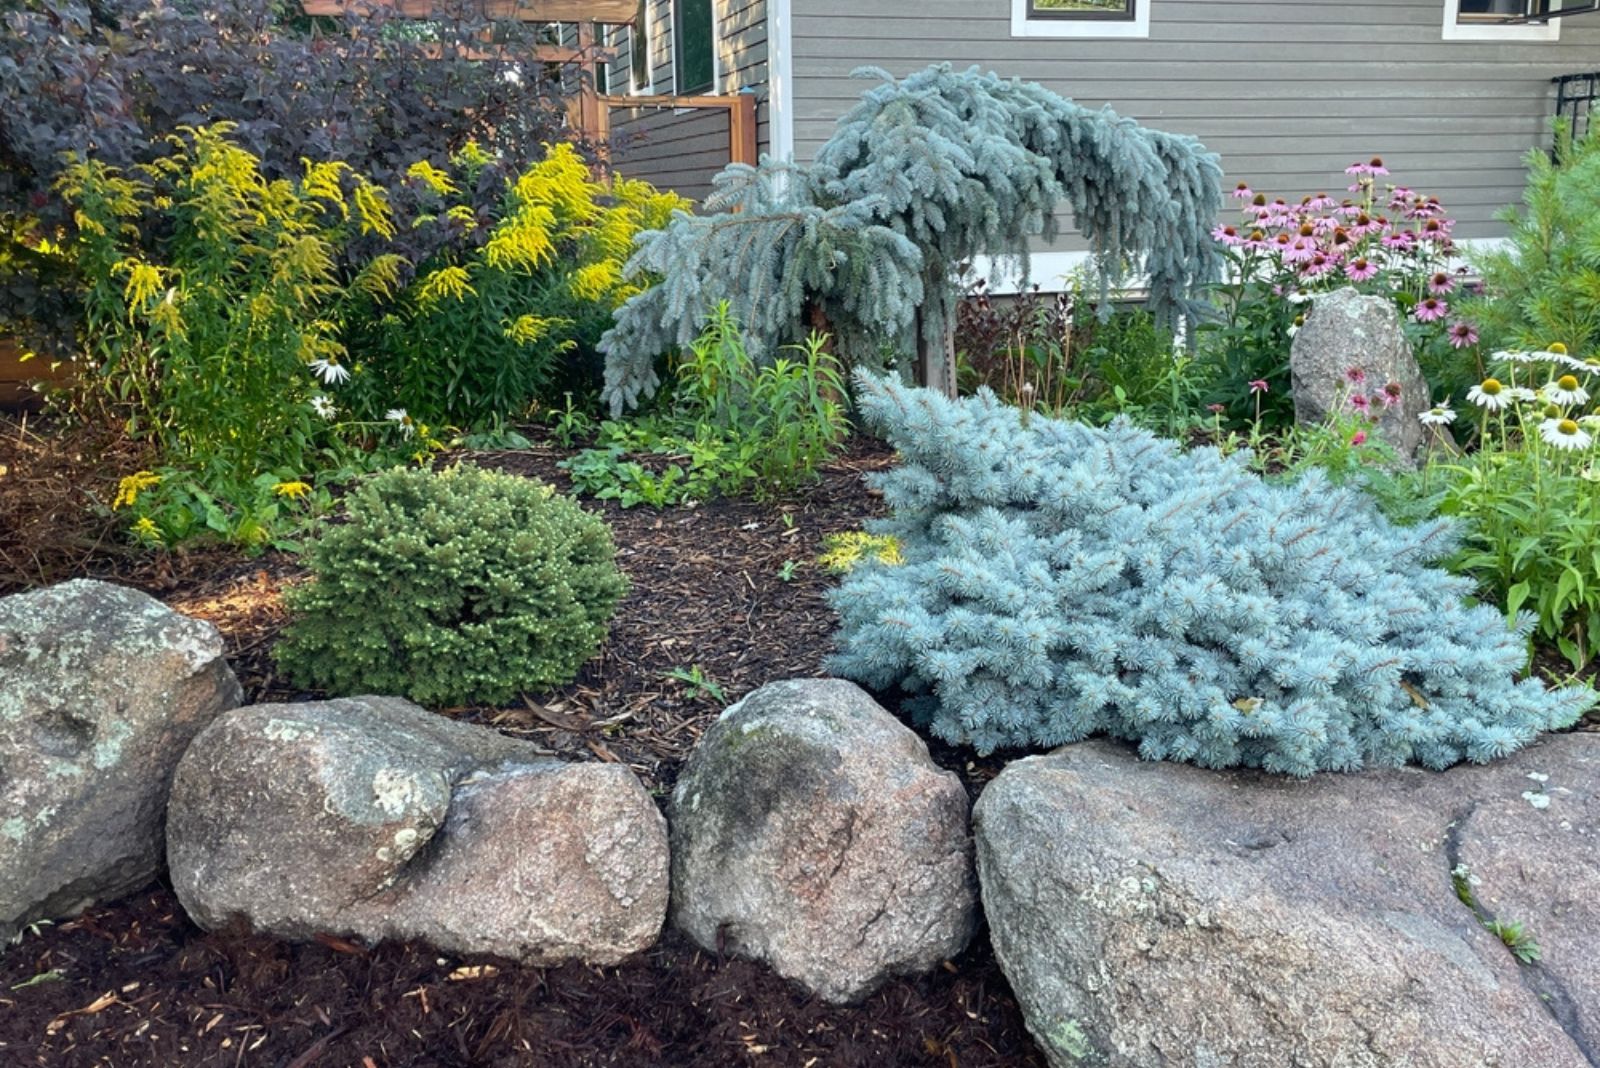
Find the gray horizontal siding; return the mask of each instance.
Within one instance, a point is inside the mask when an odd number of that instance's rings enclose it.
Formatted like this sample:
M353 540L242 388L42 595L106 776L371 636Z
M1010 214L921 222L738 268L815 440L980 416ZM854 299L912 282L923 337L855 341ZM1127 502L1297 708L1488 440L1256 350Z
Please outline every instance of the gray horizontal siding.
M672 190L697 202L711 191L711 178L727 164L729 137L729 117L721 111L655 111L618 108L612 112L614 139L612 161L618 173L649 182L659 188Z
M1443 0L1381 0L1336 4L1295 0L1152 0L1149 39L1016 39L1010 35L1010 0L795 0L796 157L809 159L865 85L848 77L857 66L879 66L899 75L945 60L1040 82L1090 107L1104 105L1159 128L1196 135L1222 157L1229 185L1242 180L1261 190L1292 198L1323 190L1343 194L1345 164L1377 154L1384 158L1397 182L1439 196L1457 220L1461 237L1493 237L1503 232L1494 214L1520 197L1525 153L1548 140L1553 75L1600 68L1600 14L1566 20L1559 42L1462 42L1441 40Z

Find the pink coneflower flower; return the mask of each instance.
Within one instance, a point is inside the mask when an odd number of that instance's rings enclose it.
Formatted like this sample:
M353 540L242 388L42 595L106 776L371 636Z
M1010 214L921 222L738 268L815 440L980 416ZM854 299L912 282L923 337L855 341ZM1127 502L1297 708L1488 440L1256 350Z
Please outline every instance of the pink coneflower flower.
M1215 403L1207 406L1208 410L1214 414L1223 414L1226 410L1226 406L1219 403Z
M1379 395L1382 399L1382 403L1387 407L1399 403L1403 394L1403 388L1399 382L1391 381L1385 384Z
M1288 234L1280 232L1274 235L1271 240L1271 245L1278 253L1286 255L1294 241Z
M1355 366L1350 366L1344 373L1344 377L1347 382L1353 385L1359 386L1364 384L1366 380L1366 374L1362 368Z
M1402 186L1395 186L1390 189L1389 207L1398 208L1404 207L1415 194L1413 190Z
M1236 199L1246 200L1252 198L1256 195L1246 182L1240 182L1236 186L1231 195Z
M1346 167L1344 172L1349 175L1355 175L1357 176L1370 174L1371 170L1368 164L1361 162L1356 162Z
M1427 288L1430 293L1437 296L1445 295L1453 291L1455 287L1455 279L1445 272L1440 271L1433 274L1427 282Z
M1303 263L1301 270L1306 277L1318 277L1332 270L1336 265L1336 259L1327 253L1319 250Z
M1309 260L1319 252L1313 239L1302 236L1293 239L1284 253L1285 261L1291 263L1300 263Z
M1365 431L1356 431L1352 436L1350 444L1353 446L1360 446L1366 443L1367 437Z
M1418 302L1413 313L1418 322L1433 322L1443 319L1448 313L1448 303L1438 298L1430 297Z
M1216 227L1211 233L1211 237L1227 246L1237 246L1243 244L1245 240L1240 236L1236 227L1232 225L1223 225Z
M1368 161L1366 173L1373 175L1387 175L1390 173L1381 157L1374 156Z
M1337 202L1325 192L1319 192L1314 197L1308 198L1305 205L1313 211L1319 211L1328 209L1337 206Z
M1349 279L1356 282L1364 282L1376 276L1379 272L1377 265L1364 258L1358 258L1345 266L1344 272Z
M1448 238L1451 223L1447 221L1436 219L1428 219L1420 229L1419 235L1422 240L1444 240Z
M1356 393L1350 396L1348 403L1355 410L1364 415L1369 414L1370 410L1370 402L1368 398L1365 394Z
M1242 247L1253 250L1263 250L1268 248L1269 244L1265 231L1259 228L1251 230L1249 235Z
M1396 231L1385 235L1382 239L1382 245L1386 248L1397 251L1409 250L1414 242L1414 236L1408 231Z
M1448 332L1449 342L1452 347L1459 349L1470 347L1476 344L1479 336L1474 324L1464 320L1459 320L1449 326Z
M1267 380L1251 380L1248 384L1249 389L1252 394L1262 394L1270 392Z

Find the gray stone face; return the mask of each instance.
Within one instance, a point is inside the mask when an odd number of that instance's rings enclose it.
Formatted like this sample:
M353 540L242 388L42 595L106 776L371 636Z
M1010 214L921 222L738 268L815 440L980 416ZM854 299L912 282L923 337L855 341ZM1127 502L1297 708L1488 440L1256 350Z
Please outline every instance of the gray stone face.
M841 1003L864 996L890 975L920 972L961 951L970 937L976 910L966 794L957 777L934 766L923 741L851 683L839 680L795 680L767 685L728 710L703 737L680 777L672 802L673 921L700 945L760 959L829 1000Z
M985 789L974 812L978 867L994 948L1035 1036L1054 1066L1198 1068L1591 1068L1600 1063L1600 866L1600 734L1555 735L1501 763L1437 773L1416 769L1319 776L1303 783L1245 771L1221 773L1182 765L1142 763L1124 747L1092 741L1013 763ZM1452 871L1471 877L1485 919L1522 921L1545 950L1538 965L1525 967L1457 896Z
M1389 407L1374 404L1378 432L1408 467L1414 465L1419 450L1427 443L1427 430L1417 417L1434 406L1427 383L1405 337L1397 308L1387 298L1360 295L1352 286L1315 297L1305 322L1293 340L1290 358L1291 382L1297 423L1322 424L1352 388L1370 396L1392 382L1401 385L1400 403ZM1344 379L1349 368L1359 368L1367 376L1363 387L1350 387Z
M147 883L161 868L166 798L173 771L190 740L219 713L240 703L241 688L223 657L223 640L212 625L181 616L143 593L102 582L81 580L0 599L0 946L28 921L72 915L92 903L116 898Z
M449 952L495 954L539 965L572 959L611 964L655 942L669 898L666 823L640 783L622 766L567 763L546 758L534 747L483 728L451 722L397 698L362 697L315 703L250 706L220 718L189 747L174 780L168 829L168 857L175 890L192 919L211 930L241 917L257 930L296 940L324 933L427 941Z

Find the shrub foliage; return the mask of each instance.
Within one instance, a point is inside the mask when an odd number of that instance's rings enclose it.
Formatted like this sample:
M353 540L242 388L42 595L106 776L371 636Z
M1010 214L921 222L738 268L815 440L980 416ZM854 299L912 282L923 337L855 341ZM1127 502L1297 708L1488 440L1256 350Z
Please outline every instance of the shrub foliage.
M568 683L599 647L627 583L614 564L614 546L606 524L548 486L520 477L463 466L440 473L399 469L369 479L349 497L346 521L329 527L306 552L313 580L285 595L293 619L275 655L297 682L341 695L370 692L402 695L423 704L502 703L520 692Z
M1415 761L1434 768L1504 756L1544 731L1572 723L1595 699L1588 689L1547 691L1537 680L1516 681L1532 619L1520 616L1513 629L1495 609L1465 603L1473 584L1429 566L1455 545L1447 522L1397 529L1359 495L1332 487L1316 471L1292 485L1269 485L1211 448L1188 452L1119 421L1104 429L1020 414L986 391L962 402L862 376L858 380L860 413L898 448L905 462L877 480L894 515L876 529L899 539L905 561L897 567L869 562L850 573L832 598L843 622L835 670L879 689L897 685L916 693L936 735L986 752L1002 746L1050 746L1104 733L1138 742L1142 756L1219 767L1246 765L1297 775Z

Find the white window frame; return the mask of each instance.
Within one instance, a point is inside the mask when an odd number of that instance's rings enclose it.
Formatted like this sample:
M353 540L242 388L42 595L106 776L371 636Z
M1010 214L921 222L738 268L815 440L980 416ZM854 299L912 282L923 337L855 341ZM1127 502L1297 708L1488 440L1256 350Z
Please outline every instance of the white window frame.
M1050 18L1030 17L1030 0L1012 0L1011 36L1015 38L1069 38L1074 39L1149 38L1151 8L1156 0L1135 0L1134 17L1130 19L1085 18L1077 19L1066 17Z
M1532 23L1512 25L1496 25L1489 22L1460 21L1460 0L1444 0L1443 40L1450 41L1507 42L1547 42L1560 40L1560 18L1552 18L1544 23Z

